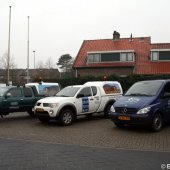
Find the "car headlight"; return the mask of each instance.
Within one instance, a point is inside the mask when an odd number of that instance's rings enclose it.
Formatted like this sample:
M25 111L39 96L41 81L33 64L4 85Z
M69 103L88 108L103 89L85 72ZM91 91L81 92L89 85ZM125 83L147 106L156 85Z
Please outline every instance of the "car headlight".
M50 108L54 108L58 106L60 104L56 103L50 103L49 106Z
M148 113L151 109L151 107L148 107L144 108L138 111L137 114L144 114Z
M110 112L115 112L115 109L113 105L112 105L110 109Z

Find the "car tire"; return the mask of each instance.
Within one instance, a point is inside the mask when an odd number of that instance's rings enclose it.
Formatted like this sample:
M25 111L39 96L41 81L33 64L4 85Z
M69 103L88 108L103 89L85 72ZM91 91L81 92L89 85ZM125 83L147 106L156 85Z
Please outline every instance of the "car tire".
M114 121L115 126L120 128L124 126L124 124L120 123L115 123Z
M151 129L153 130L151 131L157 132L161 130L163 125L162 115L160 113L156 113L154 116L152 123Z
M63 109L61 112L60 116L59 117L59 121L61 125L66 126L71 125L72 124L74 120L74 116L72 110L68 109Z
M35 113L31 110L28 110L27 112L31 117L35 117Z
M109 118L109 113L110 109L113 104L109 104L105 107L104 112L104 116L105 118Z

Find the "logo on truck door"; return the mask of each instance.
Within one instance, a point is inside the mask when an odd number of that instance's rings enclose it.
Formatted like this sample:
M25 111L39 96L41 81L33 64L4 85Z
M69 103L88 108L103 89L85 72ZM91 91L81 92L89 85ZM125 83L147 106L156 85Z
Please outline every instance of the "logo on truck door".
M82 100L82 112L89 112L89 98L87 97L83 97Z

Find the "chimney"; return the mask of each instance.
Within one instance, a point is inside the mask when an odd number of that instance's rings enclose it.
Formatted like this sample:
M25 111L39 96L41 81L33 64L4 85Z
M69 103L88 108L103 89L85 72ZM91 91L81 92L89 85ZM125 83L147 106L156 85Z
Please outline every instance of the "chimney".
M114 30L113 37L113 41L119 40L120 39L120 35L119 32L115 31Z
M131 33L129 41L133 41L133 38L132 33Z

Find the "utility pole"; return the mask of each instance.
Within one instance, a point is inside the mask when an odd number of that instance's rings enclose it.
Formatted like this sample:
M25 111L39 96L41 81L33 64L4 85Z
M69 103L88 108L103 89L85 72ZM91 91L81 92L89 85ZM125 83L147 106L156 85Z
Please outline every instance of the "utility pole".
M28 34L27 47L27 83L29 83L29 78L30 80L29 73L29 15L28 18Z
M10 10L9 11L9 28L8 41L8 50L7 63L7 85L9 85L9 71L10 63L9 65L10 61L10 41L11 27L11 6L9 6Z

